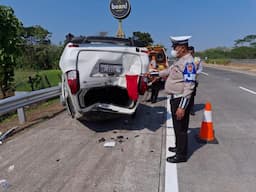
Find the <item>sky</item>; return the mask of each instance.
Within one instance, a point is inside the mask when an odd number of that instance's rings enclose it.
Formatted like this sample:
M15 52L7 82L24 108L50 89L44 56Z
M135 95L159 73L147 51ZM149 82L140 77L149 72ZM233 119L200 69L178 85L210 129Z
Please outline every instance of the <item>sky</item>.
M193 45L197 51L202 51L206 49L218 47L233 47L235 40L240 39L250 34L256 34L256 0L130 0L131 8L131 12L129 16L123 20L123 27L126 37L131 37L134 31L149 32L155 44L162 44L169 50L171 45L169 36L191 35L190 45ZM54 44L58 44L64 41L66 34L71 33L77 36L84 35L97 35L101 32L108 32L108 36L115 36L117 31L118 21L112 15L109 8L110 0L15 0L0 0L0 5L5 5L10 6L14 9L16 17L20 19L24 26L40 25L53 34L51 39Z

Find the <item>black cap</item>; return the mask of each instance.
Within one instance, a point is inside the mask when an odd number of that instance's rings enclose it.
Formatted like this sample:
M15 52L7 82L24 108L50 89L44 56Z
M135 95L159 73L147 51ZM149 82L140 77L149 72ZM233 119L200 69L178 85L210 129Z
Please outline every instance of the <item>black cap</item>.
M193 51L195 50L193 46L189 46L188 49L188 50Z

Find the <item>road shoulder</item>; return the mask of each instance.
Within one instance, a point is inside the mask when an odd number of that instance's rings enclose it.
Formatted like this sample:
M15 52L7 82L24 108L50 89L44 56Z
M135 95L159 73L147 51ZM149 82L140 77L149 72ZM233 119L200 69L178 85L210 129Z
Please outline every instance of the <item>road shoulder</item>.
M230 71L238 73L241 73L249 75L256 76L256 64L254 65L241 65L243 64L239 65L240 64L235 65L231 64L229 65L213 64L204 64L204 67L208 67L217 69Z

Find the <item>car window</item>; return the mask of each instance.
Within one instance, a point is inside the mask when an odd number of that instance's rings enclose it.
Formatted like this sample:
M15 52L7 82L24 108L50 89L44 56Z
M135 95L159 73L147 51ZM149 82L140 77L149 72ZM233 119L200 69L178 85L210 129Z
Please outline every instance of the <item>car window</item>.
M162 53L158 53L156 56L156 60L159 62L164 62L165 60L165 55Z

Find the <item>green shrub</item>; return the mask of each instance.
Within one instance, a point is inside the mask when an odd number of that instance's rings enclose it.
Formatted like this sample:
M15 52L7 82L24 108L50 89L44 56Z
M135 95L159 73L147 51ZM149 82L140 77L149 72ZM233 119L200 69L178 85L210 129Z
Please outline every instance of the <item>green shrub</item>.
M36 90L54 86L57 86L61 80L61 71L59 70L46 70L35 72L37 71L28 71L19 70L15 71L15 90L18 91L32 91L31 83L29 83L29 77L31 77L31 81L33 82L33 89Z
M228 59L209 59L205 62L211 64L215 64L228 65L231 61Z

